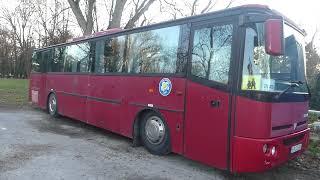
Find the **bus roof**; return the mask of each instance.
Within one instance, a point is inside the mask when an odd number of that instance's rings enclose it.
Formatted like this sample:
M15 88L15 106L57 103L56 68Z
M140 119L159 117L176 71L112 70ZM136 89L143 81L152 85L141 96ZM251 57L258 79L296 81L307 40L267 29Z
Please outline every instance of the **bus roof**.
M119 28L111 29L104 31L102 31L88 35L71 39L71 40L64 43L57 44L41 48L35 49L35 51L41 51L43 50L74 43L98 38L103 37L108 35L112 35L129 32L138 32L147 29L161 28L161 27L177 25L190 22L205 20L211 19L213 18L224 17L243 14L246 13L259 13L264 14L277 15L281 16L288 22L296 29L305 35L305 31L299 28L295 23L285 16L277 11L270 9L267 5L253 4L247 4L249 5L244 5L226 9L211 12L192 16L187 17L174 20L166 21L145 26L128 29L123 29Z

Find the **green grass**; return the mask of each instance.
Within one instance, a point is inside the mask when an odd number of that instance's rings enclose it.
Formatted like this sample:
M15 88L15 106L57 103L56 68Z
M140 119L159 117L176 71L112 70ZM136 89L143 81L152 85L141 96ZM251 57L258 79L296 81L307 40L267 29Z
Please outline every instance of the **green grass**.
M311 153L313 156L318 156L316 155L320 156L320 142L318 141L310 140L309 146L308 149Z
M28 98L28 90L29 80L27 79L1 79L0 77L0 105L2 105L7 106L5 105L12 106L22 106L26 104L27 104Z
M308 115L309 121L310 124L318 120L318 116L320 116L315 113L313 113L309 112L309 117Z

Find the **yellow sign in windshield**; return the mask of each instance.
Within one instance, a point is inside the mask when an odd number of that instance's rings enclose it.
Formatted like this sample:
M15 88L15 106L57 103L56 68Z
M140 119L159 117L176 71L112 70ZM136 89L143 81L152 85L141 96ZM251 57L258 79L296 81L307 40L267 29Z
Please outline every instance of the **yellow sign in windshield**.
M261 75L243 75L242 84L242 85L241 89L244 90L261 90Z

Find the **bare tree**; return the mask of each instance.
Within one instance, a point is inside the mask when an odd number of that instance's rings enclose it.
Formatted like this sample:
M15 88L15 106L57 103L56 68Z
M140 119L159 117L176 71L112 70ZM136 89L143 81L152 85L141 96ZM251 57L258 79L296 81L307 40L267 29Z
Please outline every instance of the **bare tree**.
M96 0L84 0L86 7L86 11L84 12L81 11L81 4L80 0L68 0L68 1L73 12L81 29L82 29L84 35L92 33L94 26L94 21L96 21L97 30L98 30L97 17L95 20L94 17L96 14L96 8L95 6ZM108 29L115 28L119 28L123 19L122 19L126 5L129 5L127 0L111 0L111 5L109 13L109 22ZM131 15L129 19L125 24L124 28L133 28L140 18L144 16L144 14L149 8L156 0L132 0L133 8Z
M15 8L13 12L3 7L1 16L9 26L11 30L11 37L13 45L13 51L15 63L15 68L13 73L15 77L23 78L27 77L30 71L31 67L31 56L34 42L33 41L33 28L34 24L32 22L35 13L35 9L34 5L30 2L25 1L21 1L19 5Z
M127 0L112 0L111 3L111 9L109 15L109 24L108 29L120 27L120 26L122 15L124 9L125 3L126 5Z
M12 56L11 58L12 50L13 50L12 45L10 42L11 36L10 38L10 33L7 29L1 28L0 31L0 77L6 77L11 73L12 61Z
M193 1L184 0L179 3L177 1L173 0L161 0L160 3L160 10L167 13L171 14L173 19L176 19L180 17L185 17L200 14L206 13L212 11L217 4L218 0L191 0ZM226 4L224 8L228 8L236 1L234 0L229 0L225 2ZM202 5L200 9L200 3L204 4Z
M84 35L91 34L93 30L94 21L93 20L93 15L94 5L96 1L97 0L87 0L85 1L86 7L86 12L82 12L81 9L80 4L80 0L68 0L70 6L74 14L81 29Z
M131 2L133 7L130 16L129 20L126 22L124 27L125 29L134 27L135 25L142 16L145 19L140 23L142 24L146 23L147 19L144 14L149 8L156 0L131 0L133 1L128 2L127 0L111 0L111 7L109 13L109 22L108 29L121 27L121 23L125 7L127 5Z
M134 11L131 13L133 14L127 23L126 22L125 29L134 27L136 22L140 19L140 18L149 8L155 1L156 0L137 0L133 0L134 6Z
M37 32L40 38L39 41L39 46L46 46L61 43L66 42L67 39L71 38L71 34L69 30L70 12L69 13L70 7L65 5L66 4L57 0L50 2L39 0L37 0L37 1L35 5L37 9L36 10L37 15L39 16L37 25L38 24L41 28L38 29Z

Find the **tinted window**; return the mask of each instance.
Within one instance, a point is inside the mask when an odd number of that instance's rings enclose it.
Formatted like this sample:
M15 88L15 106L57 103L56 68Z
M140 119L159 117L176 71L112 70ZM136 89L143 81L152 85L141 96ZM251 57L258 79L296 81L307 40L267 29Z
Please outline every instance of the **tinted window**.
M95 55L95 61L94 72L99 73L105 73L104 62L104 41L100 40L96 42Z
M40 71L45 72L47 71L47 66L48 62L52 61L52 51L51 49L49 50L43 51L42 54L43 58L42 63L43 64L41 68L42 70Z
M123 36L119 36L121 37L116 37L111 39L107 39L105 42L104 51L104 64L105 72L121 72L123 64L126 63L123 56L125 41L125 37Z
M59 47L54 49L54 53L53 57L50 62L48 66L48 71L51 72L63 72L64 63L65 51L65 47Z
M181 26L177 26L159 29L121 36L107 39L103 41L98 41L96 45L96 51L95 55L96 59L95 64L95 72L100 73L112 72L135 73L180 73L184 71L187 59L189 36L189 29L186 24ZM180 31L184 35L180 36Z
M109 38L104 41L99 41L97 42L96 51L95 56L96 54L95 72L101 73L114 72L127 72L123 69L125 68L123 64L127 63L126 62L124 58L124 56L125 36L118 36L120 37Z
M215 81L226 84L228 83L229 70L231 57L232 35L233 28L232 25L225 25L221 26L218 26L199 29L194 31L194 36L192 54L192 74L199 77Z
M40 67L42 56L41 57L41 52L34 52L32 56L32 72L41 72Z
M181 73L186 71L186 66L188 58L188 53L190 34L190 29L189 25L184 24L186 25L180 25L180 37L179 42L178 55L176 65L176 73Z
M89 70L87 71L92 72L94 72L94 69L95 65L94 67L96 52L95 54L96 48L96 42L90 42L90 50L89 59L88 66Z
M81 43L79 44L78 44L67 46L66 50L64 68L64 72L89 72L90 69L89 65L90 45L89 43Z
M177 57L179 41L179 37L180 27L175 25L174 27L163 28L129 35L127 40L128 42L128 50L127 50L129 62L129 72L136 73L175 73L177 68Z
M250 90L272 92L280 92L288 88L292 81L300 81L305 82L305 66L303 42L303 35L288 25L284 25L284 29L285 51L284 55L278 56L268 55L265 50L265 30L264 23L251 23L246 29L246 33L244 54L242 76L242 90ZM287 92L309 92L305 83L304 84L292 87Z

